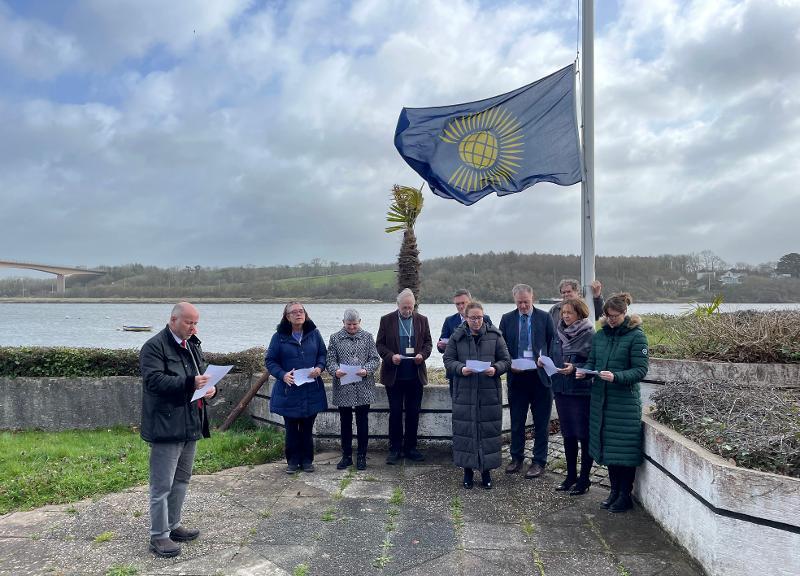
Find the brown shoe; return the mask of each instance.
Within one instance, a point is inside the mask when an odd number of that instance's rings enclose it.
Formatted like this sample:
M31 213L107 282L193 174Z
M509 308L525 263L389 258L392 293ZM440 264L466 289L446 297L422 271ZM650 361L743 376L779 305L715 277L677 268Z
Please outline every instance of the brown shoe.
M525 479L531 479L536 478L542 475L544 471L543 467L539 463L533 462L528 469L525 475Z
M199 536L201 530L195 529L188 529L182 526L180 526L170 532L169 539L170 539L176 542L186 542L194 540Z
M151 538L150 541L149 548L156 556L165 557L174 557L179 555L181 551L181 546L169 538L163 537L165 538Z
M506 467L504 473L509 474L517 473L521 471L523 465L523 461L521 460L512 459Z

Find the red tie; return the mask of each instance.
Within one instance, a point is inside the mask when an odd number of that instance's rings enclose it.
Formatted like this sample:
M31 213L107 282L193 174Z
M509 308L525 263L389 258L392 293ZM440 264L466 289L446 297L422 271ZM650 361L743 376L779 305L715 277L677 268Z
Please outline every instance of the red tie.
M202 398L201 398L197 400L197 404L198 408L202 410L203 402ZM184 338L181 343L181 347L188 350L188 347L187 342Z

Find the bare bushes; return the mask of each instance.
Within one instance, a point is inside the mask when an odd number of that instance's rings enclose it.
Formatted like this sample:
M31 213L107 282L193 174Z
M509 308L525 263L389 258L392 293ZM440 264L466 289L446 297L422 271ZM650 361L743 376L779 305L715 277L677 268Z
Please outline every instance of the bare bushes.
M712 452L733 461L739 466L796 477L800 477L800 390L780 390L744 385L740 383L722 381L669 382L651 397L657 407L651 415L658 421L671 427Z
M659 355L687 359L753 363L800 363L800 311L772 311L766 312L740 311L742 312L712 314L703 316L691 315L681 317L670 325L663 345L658 348Z

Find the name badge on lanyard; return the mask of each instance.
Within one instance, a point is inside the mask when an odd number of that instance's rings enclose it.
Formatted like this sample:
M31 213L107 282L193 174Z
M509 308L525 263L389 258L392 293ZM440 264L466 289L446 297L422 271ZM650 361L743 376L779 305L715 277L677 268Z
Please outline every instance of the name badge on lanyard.
M409 355L413 355L414 353L414 347L406 347L405 350L405 354Z
M524 358L533 358L533 351L529 349L530 350L525 350L523 353Z

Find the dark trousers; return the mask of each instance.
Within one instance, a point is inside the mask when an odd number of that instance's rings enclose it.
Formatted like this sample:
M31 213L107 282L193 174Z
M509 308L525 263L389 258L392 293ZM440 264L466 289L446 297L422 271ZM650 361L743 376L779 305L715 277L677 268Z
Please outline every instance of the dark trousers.
M553 396L551 388L541 383L538 374L534 371L513 374L514 383L508 386L508 395L511 424L511 439L510 454L512 459L520 461L524 459L525 435L525 424L529 407L533 418L534 432L534 443L532 461L544 467L547 461L547 456L549 425Z
M589 452L589 438L564 437L563 441L567 471L567 479L573 480L578 478L577 464L578 454L578 445L580 441L581 466L580 473L580 479L585 482L588 482L593 464L593 460Z
M620 491L621 493L630 494L632 491L635 478L636 468L631 466L607 465L611 489Z
M313 428L316 414L305 418L294 418L284 417L286 431L285 446L286 459L288 463L300 465L313 462L314 455L313 436Z
M389 418L389 451L406 452L416 449L419 418L423 388L422 382L418 379L412 380L396 380L393 386L387 387L387 393L390 411ZM405 409L405 432L403 425L403 413Z
M370 404L353 407L339 407L340 420L341 426L341 442L343 455L352 456L352 429L353 411L355 415L357 434L357 455L366 455L368 442L368 419Z

